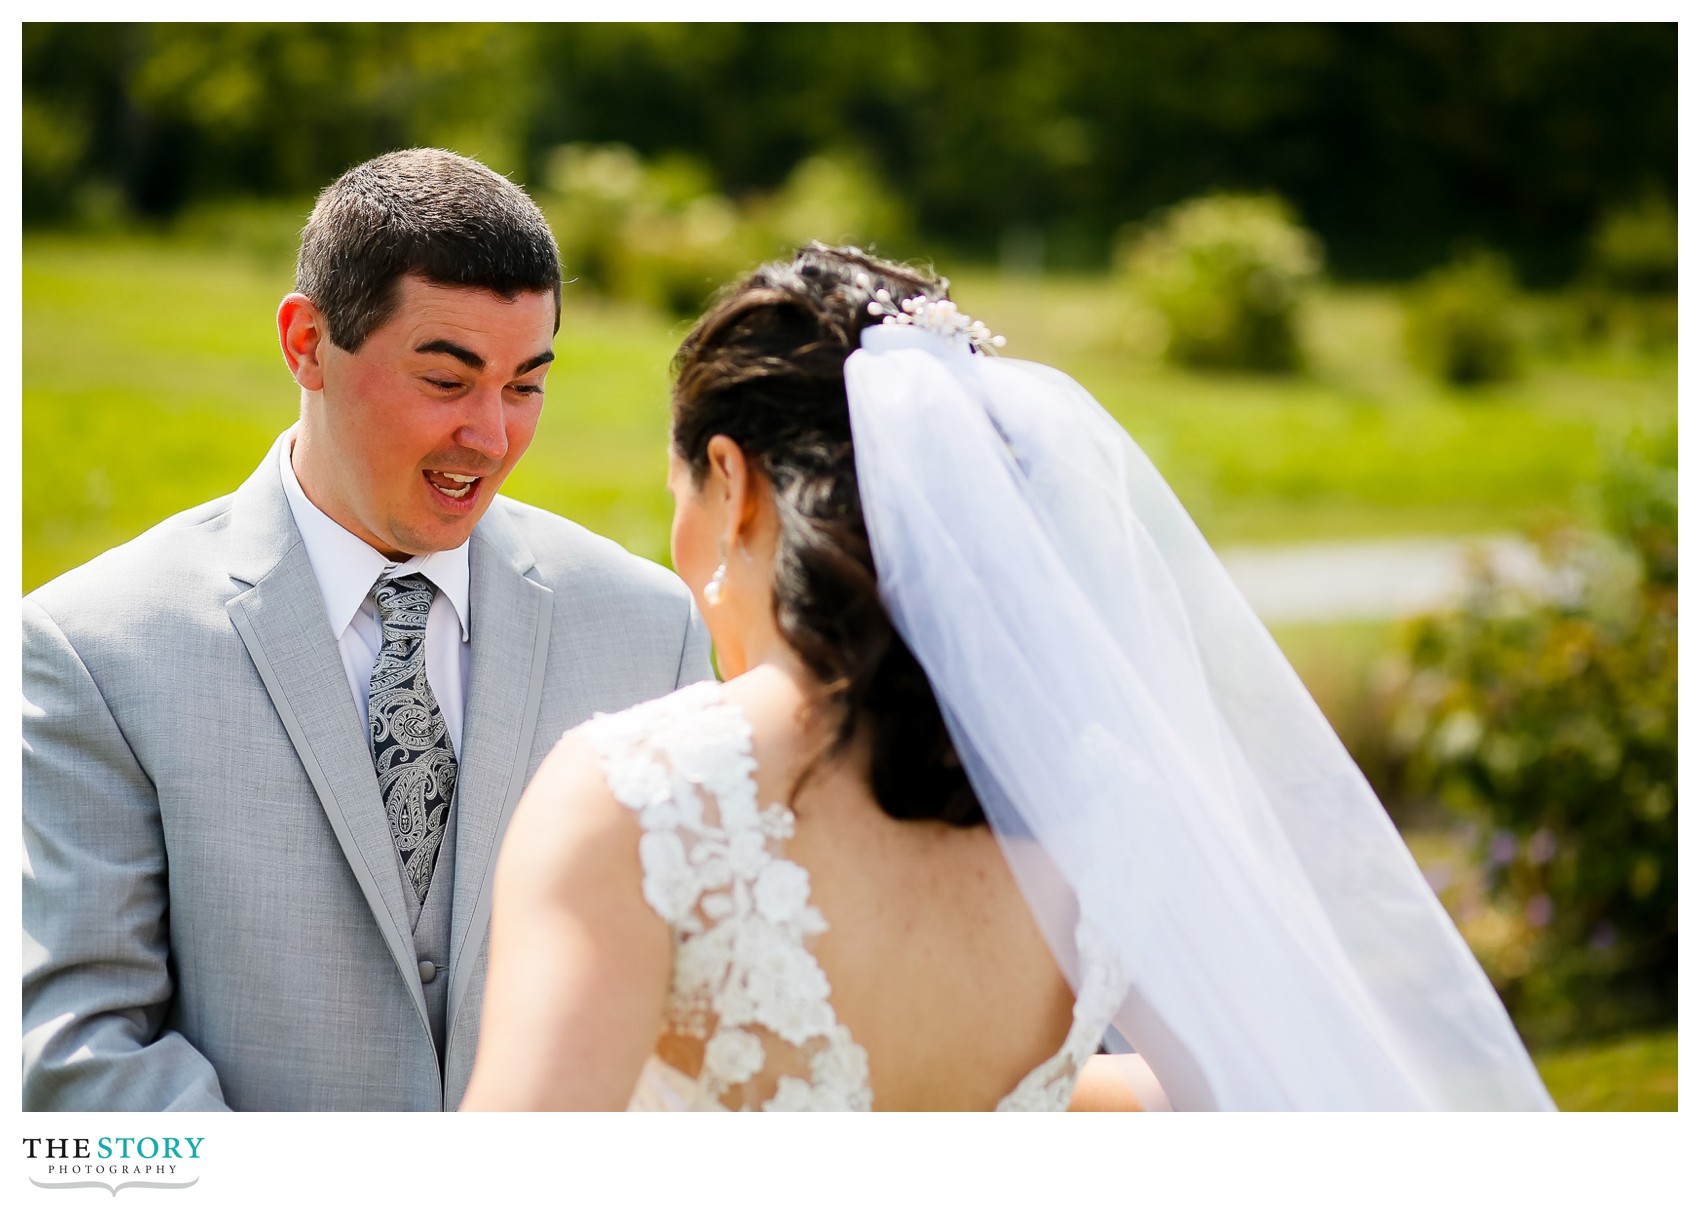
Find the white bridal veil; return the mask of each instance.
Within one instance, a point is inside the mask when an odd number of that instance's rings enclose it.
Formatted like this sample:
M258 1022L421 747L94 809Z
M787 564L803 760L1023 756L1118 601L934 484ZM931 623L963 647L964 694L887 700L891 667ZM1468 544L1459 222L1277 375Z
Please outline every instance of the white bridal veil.
M1301 683L1154 466L1088 392L1052 367L971 353L966 338L888 324L869 328L845 367L861 497L884 602L932 682L965 767L1053 949L1076 982L1075 909L1110 946L1129 993L1113 1024L1150 1065L1177 1109L1550 1109L1553 1105L1492 987L1426 883L1380 804Z

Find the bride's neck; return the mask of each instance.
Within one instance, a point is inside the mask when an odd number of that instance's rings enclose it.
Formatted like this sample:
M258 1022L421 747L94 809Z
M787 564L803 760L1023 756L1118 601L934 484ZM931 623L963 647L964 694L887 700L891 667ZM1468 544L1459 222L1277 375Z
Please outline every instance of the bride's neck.
M826 719L830 714L819 711L826 703L825 684L806 665L796 651L781 640L761 650L747 666L735 674L724 669L728 683L735 682L775 705L782 703L791 704L803 740L821 740L836 730L836 721ZM818 732L822 734L821 739L812 736Z
M808 668L799 655L775 633L768 644L763 645L753 651L746 650L741 668L734 670L722 669L722 673L728 681L739 679L772 684L776 682L788 687L798 698L808 700L818 697L823 684Z
M721 657L721 673L728 684L735 683L775 707L785 704L797 729L794 742L807 751L830 745L838 727L837 714L829 709L825 685L791 645L784 640L775 623L762 629L753 628L738 639L743 642L733 662ZM858 734L838 759L859 771L867 767L866 739Z
M768 611L757 614L752 612L729 613L719 628L713 628L718 668L723 679L729 681L759 667L768 666L783 672L792 679L813 679L807 667L791 645L786 642L772 613Z

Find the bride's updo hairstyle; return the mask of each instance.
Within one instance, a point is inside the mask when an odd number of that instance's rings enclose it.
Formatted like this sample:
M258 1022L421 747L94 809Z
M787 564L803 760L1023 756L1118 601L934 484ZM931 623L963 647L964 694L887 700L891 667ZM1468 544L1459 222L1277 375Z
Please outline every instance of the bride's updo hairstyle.
M672 442L699 487L708 473L707 445L714 435L726 435L772 486L779 521L773 592L778 631L824 686L824 709L837 716L834 735L825 750L806 766L799 787L819 761L841 751L861 728L869 738L873 794L887 815L902 820L935 820L959 827L986 821L949 739L933 690L881 603L858 490L844 375L845 360L858 348L861 331L880 320L867 312L873 292L884 287L893 298L946 297L948 284L922 272L883 261L857 250L810 244L788 261L768 263L728 290L687 335L674 360Z

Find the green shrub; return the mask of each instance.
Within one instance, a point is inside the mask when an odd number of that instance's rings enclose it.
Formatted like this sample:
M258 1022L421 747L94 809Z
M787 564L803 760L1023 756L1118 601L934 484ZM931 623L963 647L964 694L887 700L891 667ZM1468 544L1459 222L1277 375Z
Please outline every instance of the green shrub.
M1524 339L1519 327L1517 283L1509 262L1501 255L1479 249L1463 255L1417 281L1406 299L1406 341L1415 364L1451 385L1468 386L1508 381L1521 374Z
M1183 203L1124 235L1116 261L1139 299L1160 318L1166 330L1165 356L1174 363L1196 367L1285 372L1296 369L1303 362L1296 324L1308 291L1320 276L1322 259L1320 240L1298 223L1290 206L1274 195L1212 194Z
M623 145L569 144L557 148L547 157L539 200L548 217L561 251L564 276L605 294L609 292L625 226L634 214L656 205L644 165L635 150Z
M699 314L720 286L746 270L757 256L750 232L736 208L719 194L703 194L675 208L633 214L622 230L622 244L614 251L609 293L618 298L636 302L674 317L687 318Z
M1608 209L1599 220L1590 239L1587 275L1610 290L1643 295L1673 294L1677 291L1678 233L1676 213L1669 200L1661 193L1651 192L1634 202Z
M1586 340L1653 352L1673 345L1677 337L1677 221L1673 207L1664 195L1651 191L1638 201L1605 211L1591 236L1585 268L1572 293L1580 335Z
M699 312L717 289L765 259L783 255L812 239L873 246L900 239L909 228L907 213L861 159L847 154L815 155L800 162L782 186L771 195L752 197L739 206L720 193L700 160L676 154L646 162L627 146L573 144L557 148L548 159L542 203L560 244L567 275L601 294L685 318Z
M1603 489L1610 537L1552 536L1546 549L1552 584L1544 598L1511 589L1482 572L1464 608L1416 620L1408 637L1406 675L1395 702L1391 733L1406 757L1408 792L1439 797L1477 825L1488 902L1461 924L1526 1034L1541 1040L1595 1033L1674 1017L1676 960L1676 711L1675 433L1627 452L1616 461Z
M716 288L748 266L757 255L750 231L734 206L716 191L712 177L699 160L678 154L646 162L625 145L571 144L556 149L548 158L541 201L561 248L566 278L605 296L636 303L680 317L697 313Z
M1638 436L1608 459L1599 490L1600 513L1608 530L1627 541L1636 554L1649 583L1675 591L1677 583L1677 511L1678 507L1677 430L1674 424L1650 436Z
M753 202L749 216L777 256L816 239L831 244L850 244L876 251L898 246L910 236L911 218L897 194L882 181L866 158L850 151L815 154L799 162L773 196Z

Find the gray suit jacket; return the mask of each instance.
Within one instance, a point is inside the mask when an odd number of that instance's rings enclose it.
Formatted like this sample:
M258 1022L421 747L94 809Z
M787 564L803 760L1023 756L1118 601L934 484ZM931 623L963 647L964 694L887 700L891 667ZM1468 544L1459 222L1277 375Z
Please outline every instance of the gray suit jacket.
M283 494L275 449L236 493L175 517L30 594L23 603L24 831L23 1105L27 1109L453 1109L464 1093L479 1032L495 852L520 791L561 733L599 710L615 710L710 676L706 635L685 588L672 574L567 521L498 496L473 534L470 551L472 650L457 805L445 1058L436 1057L394 849L360 720L304 549Z

